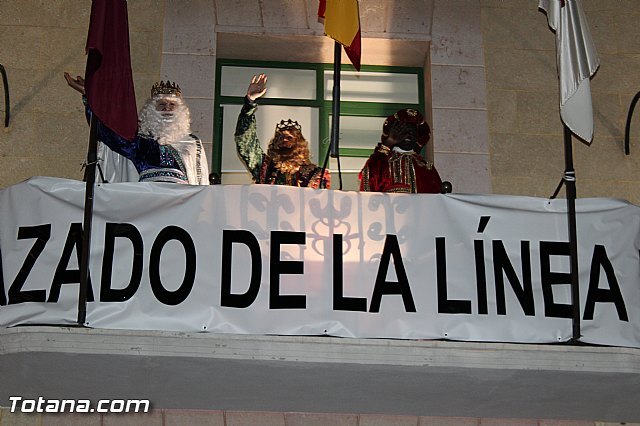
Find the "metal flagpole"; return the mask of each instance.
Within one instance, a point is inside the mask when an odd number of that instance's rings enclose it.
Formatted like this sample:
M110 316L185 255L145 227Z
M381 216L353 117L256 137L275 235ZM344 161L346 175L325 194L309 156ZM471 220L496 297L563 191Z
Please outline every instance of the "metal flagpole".
M575 171L573 166L572 143L572 134L568 127L564 125L564 135L565 167L564 180L566 193L570 250L570 266L571 288L572 320L572 341L577 342L581 337L580 316L579 279L578 272L577 232L575 202L576 198L576 182Z
M332 118L331 141L330 149L332 158L338 157L339 153L339 133L340 111L340 84L341 64L342 46L336 41L334 44L334 70L332 100Z
M549 27L556 35L557 66L560 90L560 114L564 128L565 160L565 172L562 183L566 184L567 213L569 226L571 294L572 304L573 333L572 341L577 342L580 338L580 315L579 282L575 202L576 197L575 176L572 154L572 133L589 143L593 138L593 115L590 85L590 79L599 68L599 60L580 1L581 0L539 0L538 8L546 14ZM560 189L559 185L552 199Z
M4 127L7 128L9 127L10 113L10 98L8 82L7 75L4 66L0 63L0 74L2 78L4 90L5 104L5 114Z
M338 165L339 163L339 133L340 111L340 85L341 63L342 48L341 44L336 41L334 43L333 89L332 94L332 115L331 128L330 147L326 154L321 173L322 178L323 177L327 167L330 154L334 158L338 158ZM338 171L340 184L339 189L342 189L341 171L339 167Z
M91 232L93 211L95 182L97 155L97 119L94 114L91 114L90 125L89 142L85 175L86 184L85 187L85 196L81 254L80 275L80 281L77 324L82 327L86 320L86 308L89 283L89 268L90 252Z

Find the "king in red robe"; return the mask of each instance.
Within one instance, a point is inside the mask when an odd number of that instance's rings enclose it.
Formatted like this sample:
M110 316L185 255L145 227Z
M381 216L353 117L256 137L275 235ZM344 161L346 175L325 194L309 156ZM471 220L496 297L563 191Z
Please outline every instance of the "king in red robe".
M442 193L442 181L432 162L423 158L419 152L427 143L430 138L430 129L423 116L416 109L403 109L385 119L381 141L376 147L374 152L369 158L360 173L360 190L370 192L411 193Z

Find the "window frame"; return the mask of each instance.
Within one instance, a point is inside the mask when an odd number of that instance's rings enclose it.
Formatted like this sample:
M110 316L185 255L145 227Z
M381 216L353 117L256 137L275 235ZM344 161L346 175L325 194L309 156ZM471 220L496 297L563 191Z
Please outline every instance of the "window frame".
M329 149L330 127L330 118L332 111L332 101L324 99L325 90L324 83L324 75L326 70L333 71L333 64L271 61L262 61L219 58L216 62L214 110L214 143L212 149L212 170L220 175L222 168L223 104L243 105L244 97L236 96L221 96L221 90L222 68L226 66L261 68L303 69L315 71L316 79L316 99L295 99L261 98L260 105L273 105L317 108L319 120L318 151L319 159L324 159ZM340 116L379 117L383 119L401 109L406 108L413 108L425 112L425 92L424 69L419 67L403 67L372 65L362 65L360 72L378 72L408 74L413 74L417 76L418 104L402 103L389 103L354 101L340 101ZM353 148L340 148L340 157L368 157L372 152L374 145L371 149ZM341 64L341 71L355 71L354 67L350 64Z

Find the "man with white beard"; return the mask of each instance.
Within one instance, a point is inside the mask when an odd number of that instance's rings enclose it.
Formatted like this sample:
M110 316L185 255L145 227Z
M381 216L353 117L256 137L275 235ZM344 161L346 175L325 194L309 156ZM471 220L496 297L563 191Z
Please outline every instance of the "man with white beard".
M98 121L97 138L112 150L130 160L138 173L140 182L170 182L195 185L209 185L209 171L202 143L196 136L190 133L190 118L189 109L184 103L179 86L174 83L162 81L153 85L151 95L139 113L138 128L137 134L132 141L126 140ZM75 79L65 72L65 78L69 86L82 93L88 116L92 113L87 105L84 90L84 79L79 76ZM106 170L107 178L111 176L126 176L127 172ZM124 161L116 167L124 168L128 162Z

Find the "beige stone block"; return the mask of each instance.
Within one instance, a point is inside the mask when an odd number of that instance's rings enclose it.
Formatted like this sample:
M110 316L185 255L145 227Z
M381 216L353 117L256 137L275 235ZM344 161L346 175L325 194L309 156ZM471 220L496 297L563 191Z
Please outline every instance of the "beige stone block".
M488 132L487 111L479 110L433 109L433 129L432 129L434 149L439 152L464 153L488 153Z
M498 134L490 133L491 175L493 179L508 179L514 177L551 176L560 178L564 171L564 154L563 141L559 137L543 135Z
M640 17L640 13L618 13L613 18L613 26L610 28L615 28L615 31L611 31L617 40L618 53L625 54L640 54L640 41L638 37L632 35L637 34L638 29L637 27Z
M517 91L517 125L518 133L523 134L538 134L557 135L559 139L563 133L563 126L560 120L558 91Z
M436 1L434 10L432 34L432 47L431 64L440 64L484 65L482 36L480 16L480 7L466 2L446 1L448 2Z
M432 72L431 76L432 80L432 108L445 108L449 107L458 108L486 109L485 75L483 67L445 66L432 66Z
M532 8L532 3L528 0L480 0L481 7L486 8L497 8L518 9L522 10L523 9Z
M225 426L224 415L224 411L204 410L183 410L174 409L170 410L164 410L164 422L163 426L178 426L182 425L197 426Z
M191 121L192 123L191 128L193 133L197 135L204 141L209 142L213 142L213 121L214 107L212 99L187 99L184 101L189 105L191 116Z
M277 28L281 29L288 28L304 29L308 28L307 19L307 15L305 7L305 0L262 0L262 16L264 28Z
M183 55L163 54L162 74L165 79L175 80L179 79L182 92L185 97L193 97L213 99L214 95L215 73L215 57L207 55Z
M616 1L602 0L591 0L587 1L582 1L583 8L585 12L598 11L606 11L610 10L625 13L640 13L640 4L635 0L620 0Z
M431 10L428 6L428 0L404 0L401 2L395 2L393 7L387 10L386 31L390 33L409 34L417 34L427 36L431 34L431 17L429 11Z
M492 178L492 186L494 194L513 195L529 196L536 197L547 198L551 196L560 181L560 175L556 178L547 176L515 177L494 176ZM564 190L557 197L564 198Z
M101 415L97 413L82 414L78 413L71 414L71 413L59 414L42 414L42 426L101 426Z
M153 410L148 413L134 413L112 414L103 414L103 426L163 426L163 413L159 410Z
M75 0L59 0L58 2L64 13L64 17L62 21L65 27L74 28L78 28L85 34L87 33L90 19L91 3L89 2L78 2Z
M419 419L419 426L475 426L479 425L479 419L475 418L461 417L448 417L421 416Z
M2 64L7 68L32 69L41 69L47 64L43 64L41 57L42 45L46 39L45 36L46 31L42 27L0 26L0 40L3 40L0 44L0 58L2 58Z
M588 14L588 19L595 14L588 12L604 12L618 9L616 3L622 3L621 1L617 2L612 2L609 0L590 0L585 2L581 2L584 11Z
M131 63L133 72L150 74L157 73L160 68L162 53L162 30L160 27L158 32L130 32Z
M418 426L418 417L416 416L387 415L374 414L361 414L359 421L359 426Z
M487 89L488 124L490 132L501 133L515 133L517 130L517 91L513 90Z
M442 180L451 182L452 184L454 193L464 193L487 194L492 193L491 185L490 164L489 155L481 154L469 154L441 153L436 151L434 154L434 162Z
M489 50L485 51L486 65L486 78L487 88L492 88L515 90L530 90L534 91L541 90L557 90L558 85L555 49L547 51L535 50L516 50L502 49L493 51Z
M620 180L640 177L636 167L638 162L631 156L625 156L620 141L612 138L602 138L595 141L589 146L574 139L573 148L574 164L577 178L583 177L598 178L605 180L620 179Z
M27 70L61 70L70 63L81 63L84 70L84 45L87 33L76 29L60 28L0 26L0 39L3 43L0 47L0 56L6 69L22 70L22 74ZM16 77L15 73L9 74L10 89L13 89L12 78Z
M636 206L640 206L640 180L636 181L628 182L625 184L626 188L626 194L623 198L636 205Z
M620 55L600 54L601 63L600 67L591 80L592 93L636 93L640 88L640 75L634 72L630 72L630 70L640 69L640 55Z
M33 413L12 413L6 408L2 410L2 417L0 418L2 426L41 426L42 418L41 414Z
M485 49L489 50L504 49L543 50L555 50L555 37L552 32L548 30L546 15L539 12L536 8L530 7L522 9L494 8L483 8L481 13L482 33ZM539 36L532 36L532 31L535 27L539 30Z
M54 23L60 23L65 21L65 13L64 8L65 2L59 1L48 1L44 2L36 0L4 0L2 3L2 12L0 15L0 25L5 26L50 26Z
M610 180L592 179L587 177L576 180L576 192L578 198L589 198L600 197L621 199L625 200L629 200L632 195L629 191L629 187L628 182L617 180Z
M538 426L538 421L534 419L510 419L488 418L482 418L479 423L483 426Z
M240 2L233 0L214 0L216 11L217 24L225 26L254 27L262 27L262 23L261 8L258 0L244 0Z
M164 23L165 27L171 27L183 29L187 27L207 28L211 28L215 27L216 21L216 17L215 4L214 0L189 0L189 7L184 7L184 0L165 0L166 5L165 10L165 19Z
M594 137L598 138L603 137L614 137L622 140L624 137L624 132L628 107L621 104L619 95L615 94L608 94L592 93L592 99L594 114Z
M612 31L612 28L615 28L615 21L616 12L608 11L594 11L590 13L586 13L590 31L597 50L599 54L607 53L608 54L613 54L618 53L619 46L618 45L619 31Z
M633 165L632 167L637 167L640 162L640 159L637 158L640 151L640 139L637 135L630 138L629 150L630 154L626 156L625 161L631 161ZM620 143L620 149L624 151L624 143L622 140ZM635 178L636 174L634 172L633 177ZM640 169L638 172L640 173Z
M160 27L164 21L165 11L165 0L137 0L128 2L127 3L129 28L130 32L152 32L156 33L162 30ZM186 9L190 8L182 6Z
M63 71L68 70L73 75L84 74L83 70L84 66L76 65L70 65L52 69L33 70L27 71L13 68L7 69L11 98L11 111L12 119L25 112L49 113L54 112L80 113L84 110L80 94L68 86L63 76Z
M285 413L286 426L326 426L330 425L341 426L357 426L358 422L358 415L354 414L342 414L320 413Z
M35 129L38 122L42 117L38 114L24 112L17 115L13 115L10 120L10 125L8 129L3 127L0 131L0 158L7 156L19 156L24 151L25 147L32 145L35 141Z
M47 157L1 157L0 161L2 164L2 170L0 170L0 187L4 188L15 184L34 176L49 176L73 179L81 179L83 175L81 168L81 164L84 158L64 158L54 159Z
M285 426L285 420L284 413L266 412L253 412L231 411L225 411L226 422L226 426L252 426L256 425L267 426Z
M41 49L38 57L40 62L38 69L46 69L51 72L58 71L60 75L66 67L71 64L83 64L82 70L86 61L85 51L86 37L86 32L73 28L43 28L43 39L38 41Z
M164 25L163 45L162 49L163 53L181 53L194 54L211 55L215 54L216 48L216 36L214 24L212 22L210 27L202 26L178 26Z
M84 117L80 115L76 116L50 115L42 118L34 128L35 138L29 146L31 147L24 152L29 156L41 156L59 158L63 158L70 157L74 158L86 156L89 134L89 128Z
M566 420L541 420L538 422L538 426L594 426L594 421Z
M606 422L596 421L593 426L623 426L621 425L628 426L640 426L640 423L632 422Z
M158 72L152 74L138 73L134 73L133 77L134 79L134 84L136 95L136 101L138 110L140 110L146 101L150 98L151 92L152 87L155 83L160 81L160 77ZM181 80L177 80L177 84L181 85Z
M363 33L372 32L376 32L381 33L385 31L386 21L386 15L390 6L391 6L387 0L365 0L359 2L361 29Z

